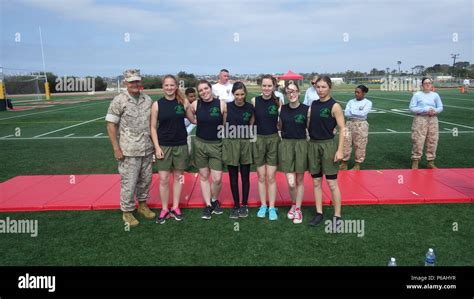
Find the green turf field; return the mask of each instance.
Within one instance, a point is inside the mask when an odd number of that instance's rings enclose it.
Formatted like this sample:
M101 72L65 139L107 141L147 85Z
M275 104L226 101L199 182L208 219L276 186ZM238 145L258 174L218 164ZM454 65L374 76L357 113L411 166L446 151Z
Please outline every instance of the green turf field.
M474 225L472 204L381 206L343 206L343 214L346 219L361 219L365 221L365 234L362 238L352 234L326 234L323 225L313 230L306 225L294 225L283 217L286 211L280 211L280 220L274 223L255 218L256 210L252 210L249 218L236 222L228 218L227 212L207 222L200 219L201 210L183 210L187 218L184 222L159 225L144 220L139 227L129 232L124 231L120 211L91 211L12 213L1 213L0 218L35 219L39 221L39 235L35 239L25 235L0 234L1 265L379 265L384 266L391 256L395 256L399 265L422 265L424 254L428 247L435 247L439 265L474 265ZM0 112L0 149L2 153L0 173L0 183L17 175L58 174L117 173L117 168L107 136L104 118L112 96L80 96L54 97L54 101L85 100L80 103L55 105L51 107L19 111ZM375 111L369 115L370 131L366 162L362 169L397 169L410 167L411 140L410 135L412 117L407 110L411 92L386 92L371 90L366 96L373 102ZM474 92L462 95L456 90L441 90L440 93L445 109L440 116L440 137L437 162L438 167L474 167L474 159L471 154L474 147ZM333 91L333 97L343 105L354 96L345 88ZM31 106L28 98L21 97L13 100L15 106ZM314 209L306 206L303 211L306 223ZM459 231L453 231L453 222L458 223ZM159 99L159 94L151 94L153 99ZM332 214L332 207L327 207L328 215Z
M112 150L107 135L104 118L112 96L105 98L101 95L96 97L88 96L54 98L54 101L89 100L82 103L55 105L53 107L19 111L0 112L0 148L5 154L2 158L3 166L0 170L0 182L18 175L43 174L66 174L113 173L117 172ZM366 97L373 101L374 112L369 114L370 132L366 161L363 165L363 169L401 169L410 167L411 143L410 136L412 117L407 110L412 93L404 92L383 92L372 89ZM474 147L474 93L462 94L455 90L440 91L445 108L440 117L440 136L437 163L440 167L474 167L474 158L469 154ZM343 105L353 97L353 93L335 91L332 96ZM152 99L158 99L160 94L152 94ZM30 104L22 103L16 105L33 106ZM256 95L252 93L248 97Z

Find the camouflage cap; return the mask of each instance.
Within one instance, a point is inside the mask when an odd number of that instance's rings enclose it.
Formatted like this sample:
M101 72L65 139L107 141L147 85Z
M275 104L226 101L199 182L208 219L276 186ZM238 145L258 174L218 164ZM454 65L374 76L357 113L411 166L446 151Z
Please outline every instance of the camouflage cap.
M125 81L130 82L134 81L141 80L140 74L140 70L138 69L131 69L124 71L123 75Z

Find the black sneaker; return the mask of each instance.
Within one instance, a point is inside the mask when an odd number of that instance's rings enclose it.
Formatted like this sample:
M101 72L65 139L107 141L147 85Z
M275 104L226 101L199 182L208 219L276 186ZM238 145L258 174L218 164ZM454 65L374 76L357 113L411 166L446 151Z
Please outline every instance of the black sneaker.
M316 216L310 221L309 225L311 226L315 226L319 224L323 219L323 214L321 213L316 213Z
M239 208L235 207L233 208L232 208L229 218L234 219L238 219L239 217Z
M206 219L207 220L211 219L211 215L213 210L211 206L206 206L203 211L202 219Z
M240 207L239 212L239 217L244 218L248 216L248 209L247 205L244 205Z
M214 201L211 201L212 210L212 214L213 213L218 215L223 213L223 209L221 208L218 200Z
M165 220L170 217L170 212L165 210L162 210L158 216L156 218L156 223L161 224L163 224L167 221Z
M171 208L170 213L171 217L175 218L175 220L180 221L184 219L184 218L179 208L172 210Z

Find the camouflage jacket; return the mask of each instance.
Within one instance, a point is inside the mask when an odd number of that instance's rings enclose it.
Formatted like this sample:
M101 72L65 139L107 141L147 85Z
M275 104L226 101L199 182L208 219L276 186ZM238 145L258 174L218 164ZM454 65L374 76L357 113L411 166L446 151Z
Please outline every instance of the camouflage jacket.
M138 101L129 95L129 94L126 90L115 97L110 104L106 117L106 121L114 123L119 125L118 132L118 139L120 147L124 156L144 156L153 153L153 146L150 135L150 119L152 100L148 95L141 92Z

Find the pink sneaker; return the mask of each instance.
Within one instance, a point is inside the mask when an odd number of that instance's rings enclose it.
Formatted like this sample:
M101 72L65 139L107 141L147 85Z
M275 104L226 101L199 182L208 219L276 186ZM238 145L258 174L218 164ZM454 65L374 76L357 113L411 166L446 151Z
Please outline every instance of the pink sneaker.
M296 206L294 205L293 204L287 214L288 219L292 220L293 218L294 220L294 214Z
M302 213L300 209L301 208L295 208L294 214L293 223L296 224L302 223L302 219L303 219Z
M177 209L171 209L170 213L170 217L172 217L176 219L174 220L180 221L184 219L184 218L180 210L180 208L175 208Z
M155 223L164 224L167 218L170 218L170 213L168 209L162 209L159 216L157 218Z

